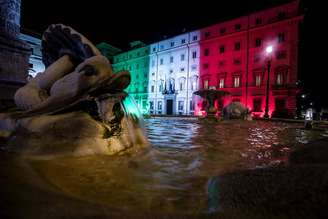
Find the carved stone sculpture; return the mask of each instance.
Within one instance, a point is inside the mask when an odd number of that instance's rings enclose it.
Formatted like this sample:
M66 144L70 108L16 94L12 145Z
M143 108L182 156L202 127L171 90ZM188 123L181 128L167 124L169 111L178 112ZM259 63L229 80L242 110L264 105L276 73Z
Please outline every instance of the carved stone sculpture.
M128 96L123 90L130 84L130 75L128 71L122 71L114 74L107 58L101 55L97 48L81 34L71 28L60 24L49 26L43 35L42 44L43 61L46 66L45 72L39 74L28 82L25 86L18 89L15 95L15 103L20 110L0 115L0 130L6 138L6 147L13 150L17 150L36 155L63 155L72 154L76 155L99 154L114 154L137 150L149 145L142 128L140 115L134 115L128 107L138 107L134 105L124 103Z

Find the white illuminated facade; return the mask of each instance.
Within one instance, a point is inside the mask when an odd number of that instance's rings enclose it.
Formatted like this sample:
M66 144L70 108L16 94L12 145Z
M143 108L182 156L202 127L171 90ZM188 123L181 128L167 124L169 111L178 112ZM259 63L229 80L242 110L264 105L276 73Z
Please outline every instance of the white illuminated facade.
M149 110L150 114L183 115L193 114L194 106L192 93L198 89L199 47L198 43L199 39L199 32L195 31L173 37L150 45L149 72L148 98L149 104Z

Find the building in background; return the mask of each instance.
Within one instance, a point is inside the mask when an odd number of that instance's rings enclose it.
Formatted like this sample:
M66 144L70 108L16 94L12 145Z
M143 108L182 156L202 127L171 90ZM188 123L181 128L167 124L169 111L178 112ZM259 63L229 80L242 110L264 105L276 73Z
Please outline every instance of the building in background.
M100 50L100 51L103 55L107 57L111 63L113 63L113 59L114 55L118 54L118 53L122 52L121 49L115 47L107 43L103 42L100 43L95 46Z
M149 46L146 46L143 42L139 41L135 41L130 43L131 50L119 54L114 56L113 65L114 73L123 70L128 70L131 75L131 84L127 87L126 91L134 98L142 113L145 114L149 113L148 95L149 93L148 89L149 75Z
M26 44L30 46L31 52L31 54L29 58L29 71L28 69L29 75L30 75L34 77L37 73L44 72L45 68L45 64L44 66L42 59L41 44L41 35L38 34L28 30L23 29L19 36L19 39L26 43Z
M214 89L228 91L231 95L226 97L220 102L214 104L220 110L232 101L237 101L248 107L252 112L253 116L263 116L265 111L266 96L268 92L269 104L269 116L291 116L295 114L296 106L299 28L299 24L303 17L299 12L297 0L289 3L200 29L192 32L186 33L148 45L138 43L128 51L114 56L113 65L115 70L127 69L132 73L132 82L127 91L135 98L144 113L159 114L189 115L191 114L198 115L202 114L204 103L200 98L194 96L193 92L199 89ZM271 65L269 91L266 93L266 83L268 79L268 61ZM272 46L273 50L269 58L265 53L267 46Z

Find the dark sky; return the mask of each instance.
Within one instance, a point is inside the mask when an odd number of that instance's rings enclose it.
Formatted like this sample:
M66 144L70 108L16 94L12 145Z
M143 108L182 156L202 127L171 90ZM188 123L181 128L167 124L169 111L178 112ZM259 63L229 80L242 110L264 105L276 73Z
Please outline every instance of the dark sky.
M291 0L213 0L207 1L203 0L189 1L170 0L130 1L119 0L115 1L105 0L36 0L22 0L21 17L21 27L41 33L52 23L62 23L70 26L80 32L96 44L103 41L107 42L122 49L127 49L130 41L139 40L149 43L163 39L164 34L168 37L182 33L183 28L187 31L193 30L222 21L244 15L248 13L284 3ZM324 29L327 25L324 1L308 0L300 0L301 9L305 15L304 21L301 26L301 34L299 46L300 55L299 70L299 77L305 91L310 90L316 102L324 102L328 106L328 97L325 97L327 84L325 79L328 71L325 65L327 56L324 52L327 48Z
M221 21L243 15L249 12L257 10L286 2L289 0L222 0L200 1L202 4L196 4L192 0L182 2L178 0L172 1L168 0L144 1L129 1L119 0L115 2L106 0L47 0L38 1L34 0L22 0L22 15L21 19L22 27L42 33L50 23L62 23L71 26L75 29L88 37L92 41L96 43L105 41L118 47L125 48L131 40L140 40L147 43L159 40L165 35L170 36L181 33L183 29L192 30Z

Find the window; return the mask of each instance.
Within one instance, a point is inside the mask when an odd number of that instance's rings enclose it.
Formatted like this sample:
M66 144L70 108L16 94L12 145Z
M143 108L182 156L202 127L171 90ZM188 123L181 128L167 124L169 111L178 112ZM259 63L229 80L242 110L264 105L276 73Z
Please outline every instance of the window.
M253 111L256 112L262 112L262 108L261 110L262 106L262 99L253 99Z
M170 79L169 84L169 90L170 92L174 92L175 90L175 80L174 79Z
M262 43L262 42L261 38L257 38L255 41L255 47L260 47Z
M198 38L198 36L196 35L193 36L193 41L196 41Z
M225 34L226 32L226 28L220 28L220 34Z
M181 54L180 59L182 61L186 60L185 59L185 54Z
M255 20L256 25L258 25L262 24L262 19L260 18L256 18L256 22Z
M180 69L180 72L184 72L185 70L184 66L183 68L182 66Z
M219 61L219 66L222 66L220 67L224 66L225 62L226 61Z
M160 65L163 65L163 58L161 58L160 61Z
M156 47L153 47L153 52L155 52L156 51Z
M154 89L155 89L153 84L151 87L151 92L154 93Z
M143 89L144 93L147 93L147 86L144 86L144 91Z
M187 40L183 39L181 40L181 44L184 44L186 41Z
M240 87L240 76L234 76L234 81L233 79L234 85L235 88Z
M236 24L235 26L235 30L240 30L241 28L241 24Z
M276 85L282 85L283 83L283 74L281 73L277 73L276 78Z
M225 52L225 48L224 45L221 45L219 48L220 55L221 54Z
M155 76L155 72L154 73L153 71L152 76Z
M195 109L193 101L190 101L190 106L189 104L190 108L190 111L194 111L194 107Z
M285 34L283 33L279 33L278 36L278 43L281 43L285 41Z
M152 101L149 102L150 110L153 110L154 108L154 102Z
M204 89L208 89L208 83L209 81L208 80L204 80Z
M171 68L169 72L171 75L173 72L173 70Z
M170 58L170 63L173 63L174 57L172 55Z
M205 34L205 38L211 37L210 36L210 32L205 32L204 36Z
M283 51L277 51L276 54L276 58L279 59L285 59L287 55L287 54L286 50L281 50Z
M199 77L195 76L193 77L192 78L191 84L190 87L191 85L191 90L196 90L197 88L197 82L198 78Z
M220 78L219 83L219 88L224 88L224 78Z
M162 92L163 90L163 82L162 79L159 85L159 92Z
M144 74L144 78L147 79L148 75L146 71Z
M171 47L173 47L175 43L173 42L171 42L170 46L171 44Z
M156 66L155 65L155 60L152 60L152 67Z
M285 19L286 17L286 13L282 11L277 13L279 14L277 15L278 19Z
M234 46L234 48L236 51L240 50L240 42L236 42Z
M164 45L160 45L160 49L163 50L164 49Z
M209 49L205 49L204 52L204 56L208 56L209 54Z
M158 110L162 110L162 101L158 101Z
M192 65L191 68L192 72L193 71L197 69L197 65Z
M204 63L203 65L203 69L208 69L209 65L208 63Z
M258 87L262 86L261 85L261 74L260 76L259 74L255 76L255 85Z
M182 91L183 89L183 82L180 82L179 86L179 90Z
M183 111L184 105L184 101L178 101L178 109L179 111Z
M256 63L260 62L261 58L262 57L258 54L255 54L254 57L254 63Z
M192 52L192 57L193 59L197 58L197 52L195 51Z
M241 60L239 59L234 59L233 63L236 65L240 65L241 64Z

